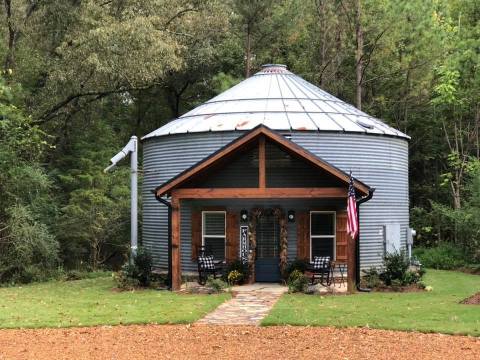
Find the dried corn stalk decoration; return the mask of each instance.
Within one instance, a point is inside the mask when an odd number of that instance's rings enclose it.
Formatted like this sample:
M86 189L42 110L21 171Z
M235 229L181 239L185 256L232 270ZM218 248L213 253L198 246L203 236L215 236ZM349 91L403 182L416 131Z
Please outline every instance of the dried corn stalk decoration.
M259 208L254 208L256 209L252 209L249 218L249 225L248 223L249 231L249 250L248 261L249 279L249 283L253 283L255 280L255 270L256 248L256 230L259 217L263 214L263 210Z
M280 246L279 259L280 257L279 266L282 276L285 276L286 266L287 268L288 244L288 240L287 221L286 216L280 208L275 208L273 212L275 217L279 224L280 230Z

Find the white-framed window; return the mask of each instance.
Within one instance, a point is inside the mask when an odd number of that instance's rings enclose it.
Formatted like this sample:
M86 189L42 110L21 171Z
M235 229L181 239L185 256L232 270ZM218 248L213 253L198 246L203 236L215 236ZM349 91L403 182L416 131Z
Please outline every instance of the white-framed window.
M310 211L310 261L313 261L315 256L330 256L333 261L336 257L336 211Z
M212 254L216 260L224 260L226 255L226 211L202 211L202 246L204 246L207 254Z

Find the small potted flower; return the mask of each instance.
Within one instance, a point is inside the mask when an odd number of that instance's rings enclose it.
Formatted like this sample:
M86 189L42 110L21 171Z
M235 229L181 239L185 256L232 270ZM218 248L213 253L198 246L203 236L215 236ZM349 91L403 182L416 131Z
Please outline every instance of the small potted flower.
M243 274L237 270L233 270L229 272L228 275L227 279L229 284L234 285L238 285L243 279Z

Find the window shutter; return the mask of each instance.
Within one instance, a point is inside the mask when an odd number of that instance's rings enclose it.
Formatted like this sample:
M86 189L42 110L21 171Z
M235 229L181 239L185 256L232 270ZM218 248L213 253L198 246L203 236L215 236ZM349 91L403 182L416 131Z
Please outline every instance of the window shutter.
M309 216L308 212L302 212L297 212L296 219L297 217L297 258L304 260L309 260L310 254L309 228Z
M192 260L197 261L199 251L201 247L202 241L202 214L200 210L192 209L191 220L192 224L191 225L192 234L191 235L191 256Z
M348 241L347 232L347 212L343 210L344 211L337 211L336 216L336 261L347 261L347 253L348 255L347 248Z
M226 262L231 263L239 258L239 216L237 212L227 211L226 218Z

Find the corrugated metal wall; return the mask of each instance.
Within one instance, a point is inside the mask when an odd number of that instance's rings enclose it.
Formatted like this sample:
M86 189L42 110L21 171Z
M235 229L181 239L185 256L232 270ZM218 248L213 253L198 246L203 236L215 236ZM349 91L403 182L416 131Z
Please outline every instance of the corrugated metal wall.
M158 186L233 140L241 133L225 132L227 133L185 134L159 137L143 142L143 168L144 174L142 191L143 219L142 239L144 246L152 252L155 267L167 268L167 209L155 199L152 191Z
M406 231L409 225L408 154L408 144L406 140L392 137L352 134L322 133L305 133L297 132L292 134L292 140L315 154L346 172L352 171L353 175L368 185L376 188L373 198L368 202L361 205L360 210L360 255L362 268L381 265L384 252L383 237L383 225L390 223L399 223L401 228L401 243L404 248L406 241Z
M293 132L290 139L346 172L352 171L354 176L376 189L373 199L361 206L361 262L362 268L381 265L383 253L383 225L389 223L399 223L401 227L401 239L403 247L406 241L406 230L409 224L408 195L408 144L405 140L398 138L357 134L306 132ZM208 133L183 134L154 138L145 142L143 147L144 157L143 208L143 244L153 252L155 266L167 267L167 212L165 207L156 200L151 191L156 187L202 159L242 134L241 132L210 132ZM189 223L190 212L184 211L182 215L182 254L183 270L195 270L194 264L187 266L187 261L192 264L190 258L189 241L183 241L185 236L190 236ZM293 235L297 232L289 229L289 234Z

